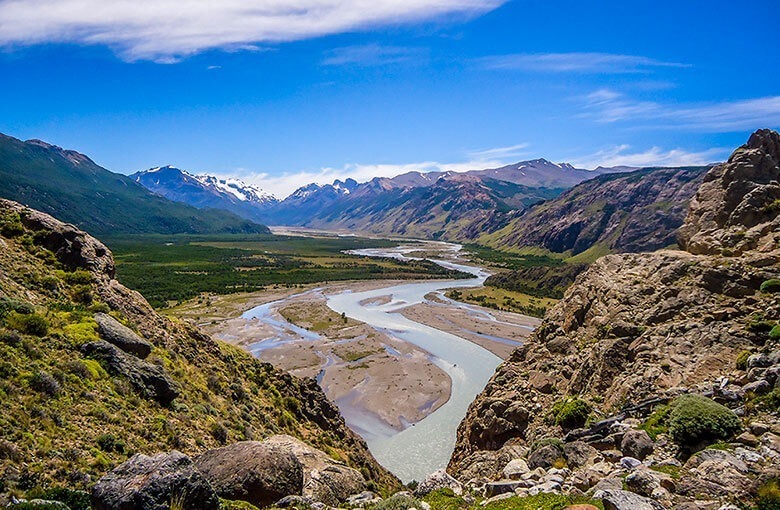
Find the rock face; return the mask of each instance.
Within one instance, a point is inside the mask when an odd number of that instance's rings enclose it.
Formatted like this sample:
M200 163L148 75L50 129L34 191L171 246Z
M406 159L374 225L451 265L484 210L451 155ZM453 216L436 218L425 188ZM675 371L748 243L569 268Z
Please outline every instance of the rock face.
M126 353L106 341L89 342L81 348L86 356L96 359L104 363L110 372L124 376L137 391L146 397L157 401L163 405L168 405L178 396L180 391L177 385L165 371L162 367L148 363Z
M189 510L218 510L220 506L219 499L210 484L194 467L190 458L175 451L167 454L160 454L150 457L140 454L135 456L103 477L94 487L92 493L92 505L95 510L129 510L134 509L157 510L169 510L176 503L178 508Z
M104 313L96 313L94 318L98 325L100 336L105 340L126 352L134 355L142 359L146 358L150 354L153 346L134 332L109 315Z
M269 506L287 495L302 495L304 479L302 465L289 449L268 443L247 441L235 443L226 447L208 451L198 457L195 461L196 468L212 485L220 497L231 500L242 500L258 506Z
M778 241L780 201L780 137L777 132L765 129L754 133L745 145L736 150L726 164L719 165L709 172L692 201L686 223L679 231L679 240L682 247L693 254L726 255L735 255L754 250L763 252L776 250Z
M360 493L366 490L366 481L360 472L334 460L323 452L307 445L298 439L285 435L271 436L263 442L267 445L279 448L285 451L289 451L298 461L303 469L303 496L331 506L336 506L345 501L349 496Z
M665 445L655 445L639 431L630 431L621 421L687 391L711 392L715 398L736 407L749 395L742 386L758 381L765 392L778 381L774 358L778 340L768 332L780 319L780 302L772 292L761 290L762 283L780 277L779 225L776 189L780 178L780 134L760 130L725 163L709 170L679 236L685 251L668 250L638 254L609 255L596 260L576 281L524 346L517 349L498 369L482 393L475 399L458 430L456 447L447 471L465 482L480 477L480 469L490 477L498 476L493 465L509 447L530 446L542 437L581 439L598 448L605 459L615 464L622 455L636 456L620 468L608 468L598 476L641 467L640 459L664 454ZM567 430L556 424L550 410L565 397L577 397L590 403L594 420L617 414L621 417L599 425L599 430ZM707 493L708 474L725 467L707 464L698 476L706 489L697 494L725 497L714 487ZM746 371L735 369L737 357L744 351L767 353L745 361ZM619 506L620 492L608 508L641 508L637 506ZM553 447L546 446L545 466L553 461ZM652 498L662 500L670 495L663 487ZM743 486L738 469L732 476L736 487ZM529 468L542 466L529 456ZM650 478L636 475L637 483ZM581 485L588 474L576 478ZM684 497L695 498L693 490Z

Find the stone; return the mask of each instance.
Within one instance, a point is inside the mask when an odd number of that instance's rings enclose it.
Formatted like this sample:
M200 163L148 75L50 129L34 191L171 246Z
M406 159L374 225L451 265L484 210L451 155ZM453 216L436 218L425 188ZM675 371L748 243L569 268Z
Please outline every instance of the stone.
M592 465L599 456L598 450L584 442L580 441L575 441L564 444L564 456L570 468L577 468Z
M264 444L282 449L291 452L297 459L303 468L304 476L303 495L317 501L336 507L350 496L366 490L366 481L361 473L340 462L336 461L322 451L316 449L289 435L276 435L263 440Z
M649 436L646 431L637 429L631 429L626 432L621 442L621 450L625 456L632 457L643 461L648 455L652 454L655 445L653 441Z
M534 370L529 373L529 382L533 388L542 393L550 394L555 386L555 379L551 376L543 372Z
M529 454L527 463L531 469L542 468L546 470L552 468L557 463L555 462L565 461L563 450L559 446L550 444L538 448Z
M490 482L485 485L485 496L490 497L500 494L511 492L513 493L517 488L523 487L522 482L518 481L499 481L495 482Z
M607 460L611 462L618 462L624 456L622 451L618 450L610 449L612 450L606 450L601 452L602 456Z
M659 499L653 495L660 489L670 492L674 492L676 486L673 479L668 475L647 469L637 469L626 476L625 481L625 485L628 490L647 497L653 497L653 499Z
M608 477L602 478L592 485L594 492L610 490L622 490L623 486L623 479L615 476Z
M710 461L715 461L722 462L732 467L740 473L748 473L748 468L745 463L729 452L723 450L708 448L697 453L691 456L685 464L684 469L695 469L705 462Z
M759 380L749 383L743 386L742 390L746 392L750 392L759 395L767 393L773 388L767 381L763 379L759 379Z
M286 496L275 503L274 506L280 508L305 508L310 507L315 502L312 498L304 496L294 495L289 495L291 496Z
M422 482L418 486L414 493L418 497L423 497L439 489L450 489L457 495L461 495L463 492L463 487L461 483L447 473L443 468L432 473Z
M81 348L82 352L87 356L100 361L104 363L110 373L127 378L133 388L147 398L155 400L164 405L170 404L180 393L178 386L162 367L146 362L126 353L115 346L103 340L85 343Z
M754 447L759 444L758 438L750 432L744 432L734 439L737 442L745 445Z
M98 325L98 333L102 339L118 347L125 352L132 354L142 359L146 358L150 354L153 346L129 328L122 324L113 317L104 313L96 313L94 318Z
M302 495L304 478L302 465L289 449L256 441L244 441L208 451L199 456L195 461L195 466L212 485L221 498L232 500L242 500L259 507L271 505L287 495Z
M508 479L518 479L530 471L530 469L526 462L522 459L513 459L504 467L503 472L504 477Z
M532 487L528 490L528 494L532 497L541 493L553 493L560 492L561 484L557 482L553 481L547 481L543 483L536 485Z
M766 432L770 431L770 427L766 424L761 422L752 422L748 427L751 433L758 437L762 436Z
M134 508L149 510L168 510L174 500L183 510L218 510L220 506L218 495L208 481L195 467L191 459L178 451L163 453L150 457L139 453L102 477L93 488L91 496L93 510L124 510Z
M747 366L750 368L766 368L771 366L771 361L769 357L765 354L761 353L757 353L749 356L747 360Z
M366 506L375 504L382 501L381 497L371 491L365 491L351 496L347 498L347 503L352 506L361 507L361 508Z
M642 463L638 459L631 457L626 456L620 459L620 464L623 468L631 470L639 467Z
M593 498L602 500L604 505L605 510L664 510L664 506L653 500L629 491L621 490L599 490L594 493Z

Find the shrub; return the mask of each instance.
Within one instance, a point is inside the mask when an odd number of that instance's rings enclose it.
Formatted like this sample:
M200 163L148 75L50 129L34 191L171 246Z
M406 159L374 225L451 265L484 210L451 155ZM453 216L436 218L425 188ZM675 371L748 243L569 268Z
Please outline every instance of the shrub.
M692 447L703 442L711 442L731 437L742 428L739 418L732 411L710 399L699 395L684 395L677 398L671 403L668 421L669 431L673 439L680 445Z
M26 494L26 499L38 499L50 501L57 501L66 504L70 510L89 510L91 507L89 492L57 487L43 489L33 489Z
M213 438L221 444L226 444L228 437L228 431L226 427L220 423L214 422L210 427L209 431Z
M777 479L771 479L759 487L756 502L756 510L780 510L780 484Z
M77 270L72 272L67 272L63 271L58 273L58 274L62 280L71 285L87 285L92 283L93 277L91 273L87 271L83 270Z
M101 450L108 453L112 452L123 453L125 452L125 444L122 440L117 438L112 434L103 434L98 437L96 441Z
M749 356L753 353L747 350L743 350L737 356L735 364L737 369L745 371L748 367L747 364Z
M765 281L761 284L760 289L763 292L771 293L780 292L780 279L770 279Z
M574 397L568 397L556 403L552 408L551 415L554 423L564 428L576 428L584 426L592 410L592 406L584 400L576 396Z
M0 217L0 232L4 237L11 238L24 234L25 230L18 213L11 213Z
M36 313L24 314L14 311L9 314L6 319L6 324L11 328L26 334L28 334L40 337L45 336L48 332L49 325L47 320L42 316Z
M37 371L30 379L30 387L38 392L43 393L49 396L56 396L61 391L61 387L58 381L50 374L44 371Z
M771 329L769 333L769 337L772 339L779 339L780 337L780 324L777 324Z
M374 506L374 510L408 510L413 508L417 509L421 507L420 501L411 496L401 494L397 494L387 499L386 499Z
M547 437L535 441L530 447L528 453L529 455L535 451L545 446L551 445L557 447L562 453L564 444L563 441L558 438L551 437Z
M93 301L94 297L91 285L75 285L71 293L71 297L74 302L85 305L90 305Z
M658 408L651 414L639 428L646 431L651 438L655 441L658 435L661 434L666 433L668 430L667 422L670 410L670 407L665 405Z

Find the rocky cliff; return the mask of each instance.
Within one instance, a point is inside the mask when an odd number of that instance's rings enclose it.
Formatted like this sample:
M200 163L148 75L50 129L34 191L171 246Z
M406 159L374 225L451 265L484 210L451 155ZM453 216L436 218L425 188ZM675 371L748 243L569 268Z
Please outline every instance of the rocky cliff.
M472 405L458 430L457 446L448 470L462 480L490 480L507 476L508 463L530 452L528 466L549 468L560 457L558 468L596 465L602 474L587 472L591 482L574 483L564 472L556 486L585 491L600 479L619 478L644 466L652 472L638 475L652 478L656 472L674 470L677 477L675 490L665 489L640 508L682 508L698 499L723 501L754 497L757 485L777 468L779 438L765 426L753 430L753 422L776 422L777 403L767 396L777 379L768 367L776 362L779 336L780 301L774 292L780 287L780 223L778 201L780 174L780 134L766 130L758 131L723 164L710 169L696 193L679 237L685 250L665 250L652 253L603 256L582 273L531 338L504 363ZM738 448L769 444L745 467L735 458L721 459L722 479L700 466L701 460L684 462L697 444L677 444L675 451L662 433L645 465L641 461L610 464L631 455L621 451L620 437L643 420L654 408L685 392L703 393L736 410L744 426L764 436L747 438ZM585 425L612 416L616 417L591 430ZM546 465L534 451L545 452L553 457ZM649 430L663 420L657 416L644 425ZM650 496L658 480L653 479L643 496ZM576 451L589 453L575 463ZM639 508L638 503L609 508ZM569 440L556 443L550 437Z
M155 454L175 449L191 456L220 446L285 433L327 452L323 455L355 468L362 483L379 488L395 487L397 480L375 462L363 440L346 427L335 406L329 402L313 379L302 380L281 372L239 350L217 342L193 328L158 315L139 294L124 287L114 277L114 261L108 248L91 236L48 215L10 201L0 200L0 459L0 493L11 491L15 494L44 487L89 488L102 475L135 454Z

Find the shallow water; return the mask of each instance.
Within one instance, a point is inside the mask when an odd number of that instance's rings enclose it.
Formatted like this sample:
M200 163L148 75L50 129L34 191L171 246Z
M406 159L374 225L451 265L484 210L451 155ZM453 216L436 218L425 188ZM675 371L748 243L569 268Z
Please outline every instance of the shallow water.
M432 354L432 361L449 375L452 381L452 393L450 399L436 411L414 425L400 432L381 426L371 417L350 416L350 426L365 438L370 449L379 462L405 482L424 479L430 473L447 465L454 447L457 427L465 415L469 405L486 384L501 360L489 351L465 339L410 320L397 312L401 308L426 301L425 296L430 293L452 288L481 286L488 275L483 269L454 263L449 261L435 261L442 266L474 274L473 279L402 284L358 293L346 292L328 297L327 305L332 309L377 328L390 331L392 335L422 348ZM362 255L401 258L414 249L400 247L395 249L373 249L354 252ZM392 301L383 305L359 304L367 300L390 295ZM447 245L454 253L461 248L456 245Z

